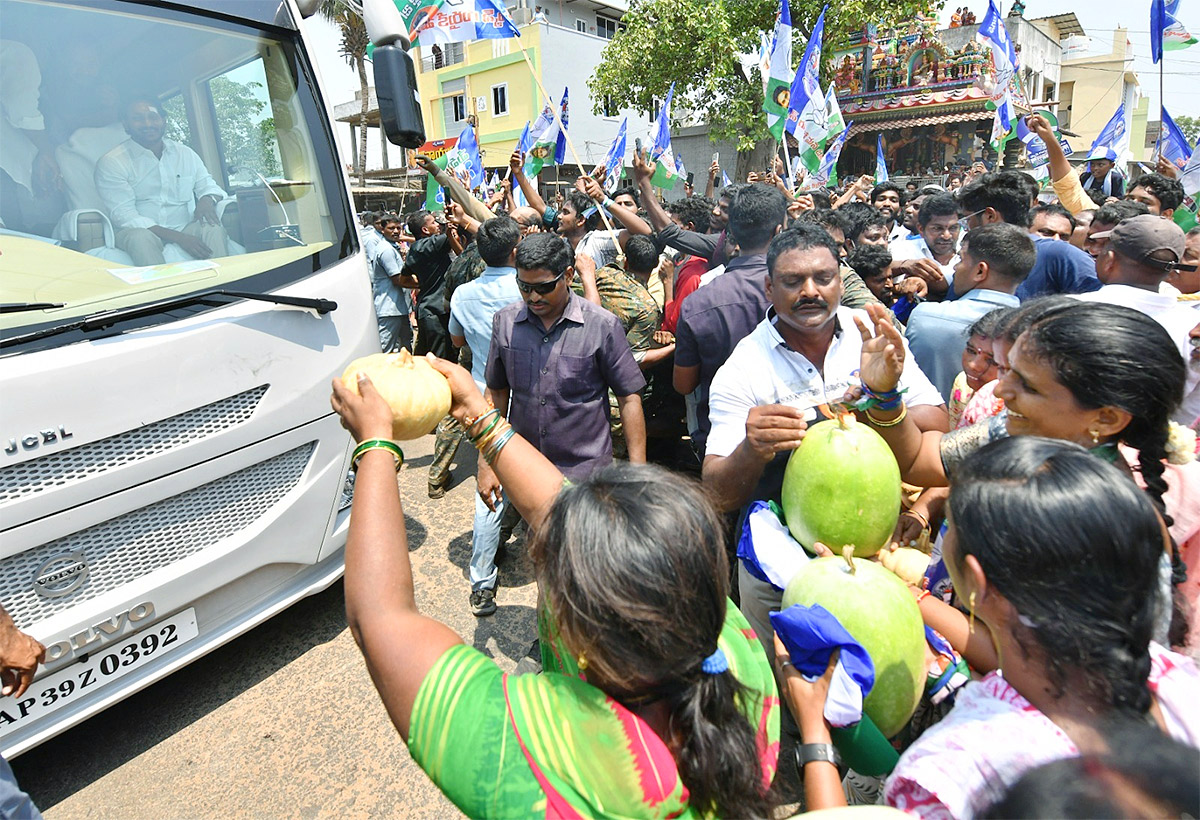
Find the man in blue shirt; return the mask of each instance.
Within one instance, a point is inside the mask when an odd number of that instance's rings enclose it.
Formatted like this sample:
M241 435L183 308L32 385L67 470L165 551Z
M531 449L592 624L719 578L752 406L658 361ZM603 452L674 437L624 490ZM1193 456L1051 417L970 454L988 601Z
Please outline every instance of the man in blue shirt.
M1014 294L1033 266L1037 252L1032 237L1024 230L1014 225L996 223L979 227L969 232L963 242L953 280L960 297L953 302L924 303L913 309L907 325L906 337L918 365L948 402L956 375L962 370L962 354L967 341L966 332L975 321L994 309L1017 306L1020 302Z
M522 300L516 281L515 257L516 247L524 231L512 217L499 216L481 223L476 235L476 249L487 266L477 279L457 287L450 298L449 336L455 347L468 346L471 352L471 375L482 392L486 389L486 369L491 343L494 316L501 308ZM469 570L471 585L470 607L475 615L484 616L496 612L495 591L498 573L494 560L501 540L502 519L515 517L502 493L480 480L475 500L471 564ZM481 478L491 474L488 470Z
M374 263L371 267L371 280L378 323L381 349L385 353L397 352L401 347L412 349L412 329L409 319L407 294L400 284L404 261L394 243L399 239L401 228L400 220L395 217L387 217L382 222L382 236L373 248Z
M1023 301L1042 295L1083 293L1098 290L1102 284L1096 276L1095 263L1091 256L1068 243L1046 238L1034 238L1037 255L1034 266L1016 293L1018 299ZM1030 223L1030 201L1022 174L1006 171L995 173L987 173L960 191L958 198L966 230L973 230L982 225L1006 222L1027 231ZM956 298L962 292L956 285L952 291Z

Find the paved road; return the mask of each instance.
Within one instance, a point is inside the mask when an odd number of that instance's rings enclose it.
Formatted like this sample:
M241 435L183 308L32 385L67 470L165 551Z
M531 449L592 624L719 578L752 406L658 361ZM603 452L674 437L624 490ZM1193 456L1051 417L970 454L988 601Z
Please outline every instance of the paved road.
M458 814L412 761L381 706L345 622L341 583L175 674L12 762L19 781L50 820L92 817L357 817L375 815L444 819ZM400 474L420 608L446 622L508 669L513 669L535 638L535 584L522 544L511 544L500 568L499 611L491 618L475 619L467 609L471 516L473 508L473 449L462 448L454 479L457 484L442 500L428 500L425 489L432 437L405 448L411 459Z

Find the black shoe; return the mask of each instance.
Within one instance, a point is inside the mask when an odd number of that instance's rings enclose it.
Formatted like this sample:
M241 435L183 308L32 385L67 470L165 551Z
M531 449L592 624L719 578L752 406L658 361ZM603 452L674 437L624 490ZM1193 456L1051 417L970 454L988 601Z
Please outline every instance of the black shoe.
M478 617L488 616L493 614L497 611L497 606L495 602L495 589L481 588L472 592L469 600L471 609L473 614Z

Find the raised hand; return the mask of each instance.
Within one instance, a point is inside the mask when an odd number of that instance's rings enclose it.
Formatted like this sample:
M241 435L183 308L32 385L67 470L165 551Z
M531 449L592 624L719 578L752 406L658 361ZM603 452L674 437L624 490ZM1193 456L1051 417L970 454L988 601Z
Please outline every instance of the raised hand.
M865 307L874 325L874 330L867 327L859 317L854 318L862 339L862 350L860 364L860 377L864 385L874 392L883 393L895 390L902 374L905 357L903 338L890 319L890 311L882 304L869 304Z

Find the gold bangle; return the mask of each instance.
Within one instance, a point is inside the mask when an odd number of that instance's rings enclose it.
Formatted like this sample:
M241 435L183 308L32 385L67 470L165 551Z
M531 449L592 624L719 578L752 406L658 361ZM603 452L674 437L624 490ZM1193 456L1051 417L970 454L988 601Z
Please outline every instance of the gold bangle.
M872 426L883 428L889 428L899 425L907 416L907 406L902 404L900 414L895 418L891 420L881 420L872 415L869 409L863 412L867 419Z

